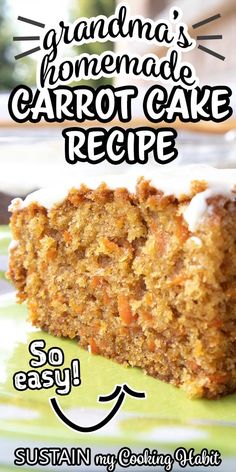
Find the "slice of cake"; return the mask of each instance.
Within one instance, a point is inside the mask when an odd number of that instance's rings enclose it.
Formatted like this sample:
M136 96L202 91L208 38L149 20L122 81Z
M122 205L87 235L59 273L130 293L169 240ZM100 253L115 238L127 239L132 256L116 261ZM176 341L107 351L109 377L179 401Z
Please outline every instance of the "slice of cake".
M80 345L95 354L100 354L124 364L139 367L152 376L184 388L190 396L215 397L236 391L236 205L235 198L236 170L218 170L203 166L191 166L168 171L154 169L152 173L139 178L131 171L123 175L77 182L70 189L58 188L38 191L28 196L25 201L16 198L11 205L11 227L15 241L10 250L9 276L17 288L19 302L26 300L32 324L57 336L65 336L78 339Z

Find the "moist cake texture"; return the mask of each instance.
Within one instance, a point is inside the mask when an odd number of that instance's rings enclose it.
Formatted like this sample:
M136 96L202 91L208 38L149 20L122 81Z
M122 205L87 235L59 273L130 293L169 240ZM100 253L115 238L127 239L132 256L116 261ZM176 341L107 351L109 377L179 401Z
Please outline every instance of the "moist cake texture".
M100 354L126 365L141 367L148 374L183 388L191 396L214 398L236 390L236 208L235 197L236 171L226 171L193 166L189 168L163 172L155 169L156 176L136 177L133 172L112 179L104 178L94 182L77 183L69 189L34 192L24 202L17 198L11 205L11 226L14 240L10 248L10 263L8 275L17 288L19 302L27 301L30 321L34 325L55 335L78 339L79 345L95 354Z

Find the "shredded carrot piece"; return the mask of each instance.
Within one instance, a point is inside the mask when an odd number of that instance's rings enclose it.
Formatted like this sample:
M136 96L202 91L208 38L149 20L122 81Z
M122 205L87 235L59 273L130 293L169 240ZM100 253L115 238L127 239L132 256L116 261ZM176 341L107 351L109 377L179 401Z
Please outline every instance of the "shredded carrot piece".
M79 191L72 192L68 195L68 199L70 203L74 206L78 206L83 200L85 195L85 190L83 193L80 189L80 193Z
M85 309L85 305L83 304L77 304L72 301L70 302L70 306L75 312L75 313L79 314L83 314L83 313Z
M148 349L150 352L154 352L155 350L155 344L154 340L150 340L148 343Z
M223 384L228 381L229 377L229 375L226 371L225 373L217 373L209 375L209 378L212 382L220 384Z
M60 293L56 293L58 294L55 294L54 299L56 301L60 301L58 302L64 303L66 302L66 298Z
M190 370L192 370L192 372L197 372L197 371L199 368L198 364L193 360L191 360L187 362L187 365Z
M104 282L104 281L103 277L97 276L93 276L91 280L91 284L92 288L97 288L98 286L102 286Z
M122 229L124 227L125 221L124 217L121 217L117 219L116 224L117 228Z
M180 242L183 243L189 238L189 231L186 225L184 224L182 216L176 216L176 235Z
M129 332L129 328L128 327L123 325L122 327L121 325L118 329L118 334L124 336L128 336Z
M119 315L123 323L127 325L131 324L135 319L132 313L131 308L129 302L127 298L124 294L120 294L118 297L118 307Z
M212 320L209 324L210 327L219 328L221 328L223 324L223 321L218 318L216 318Z
M103 238L103 240L102 241L105 248L108 252L112 252L115 253L113 252L117 253L120 252L120 249L118 245L112 241L111 241L107 238Z
M92 334L95 335L99 333L100 329L101 326L100 321L94 321L91 327L92 329Z
M110 298L108 294L106 289L104 289L103 297L103 301L104 305L105 305L109 304L110 300Z
M153 317L148 310L143 309L141 312L141 315L144 320L149 321L153 321Z
M89 349L92 354L99 354L99 349L94 339L95 338L90 338L89 343Z
M53 261L51 260L55 259L57 253L57 249L55 247L51 247L47 252L46 256L46 260L49 261Z
M18 293L17 296L17 303L22 303L27 299L27 295L23 293Z
M169 286L181 285L182 283L186 281L186 275L182 273L179 274L175 276L175 277L168 281L167 282Z
M154 233L157 246L157 248L159 255L163 255L164 254L166 250L167 236L160 228L159 230L157 223L154 221L153 220L150 224L150 228L153 233Z
M69 231L65 231L63 234L64 241L67 243L70 243L72 239L71 233Z
M153 295L149 292L145 294L145 301L146 305L150 305L148 306L152 305L153 301Z
M47 269L47 264L44 259L43 261L41 261L39 265L39 269L43 272Z

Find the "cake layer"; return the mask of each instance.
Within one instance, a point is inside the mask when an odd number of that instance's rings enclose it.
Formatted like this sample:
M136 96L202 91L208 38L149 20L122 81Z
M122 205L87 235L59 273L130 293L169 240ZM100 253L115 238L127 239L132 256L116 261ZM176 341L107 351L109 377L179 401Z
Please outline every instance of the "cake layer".
M9 276L17 287L19 301L27 300L31 323L57 336L65 336L78 339L80 346L128 365L141 367L149 374L184 388L192 396L216 397L236 390L236 250L235 245L236 223L236 204L234 200L234 181L231 171L210 170L203 168L158 173L149 182L146 177L138 179L131 173L103 184L96 182L88 186L76 184L74 188L61 190L55 195L44 190L32 194L23 202L19 200L13 202L11 224L15 243L11 246Z

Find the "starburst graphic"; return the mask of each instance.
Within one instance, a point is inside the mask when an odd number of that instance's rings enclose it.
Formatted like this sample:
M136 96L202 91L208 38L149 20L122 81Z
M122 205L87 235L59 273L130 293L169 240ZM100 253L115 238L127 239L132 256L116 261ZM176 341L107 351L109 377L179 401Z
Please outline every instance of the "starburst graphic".
M209 23L219 19L221 18L221 14L219 13L212 16L202 20L192 25L192 27L194 30L203 26ZM225 60L225 57L217 52L211 49L200 44L199 43L198 48L198 49L219 59L223 61ZM211 35L199 35L196 37L197 41L212 40L216 40L223 39L223 36L220 34L213 34Z
M45 28L45 24L31 19L20 16L18 16L18 20L35 26L41 28ZM40 40L40 36L16 36L18 37L13 37L13 41L38 41ZM17 60L24 57L32 54L40 50L40 46L36 46L36 47L30 49L26 51L15 56L15 60Z

